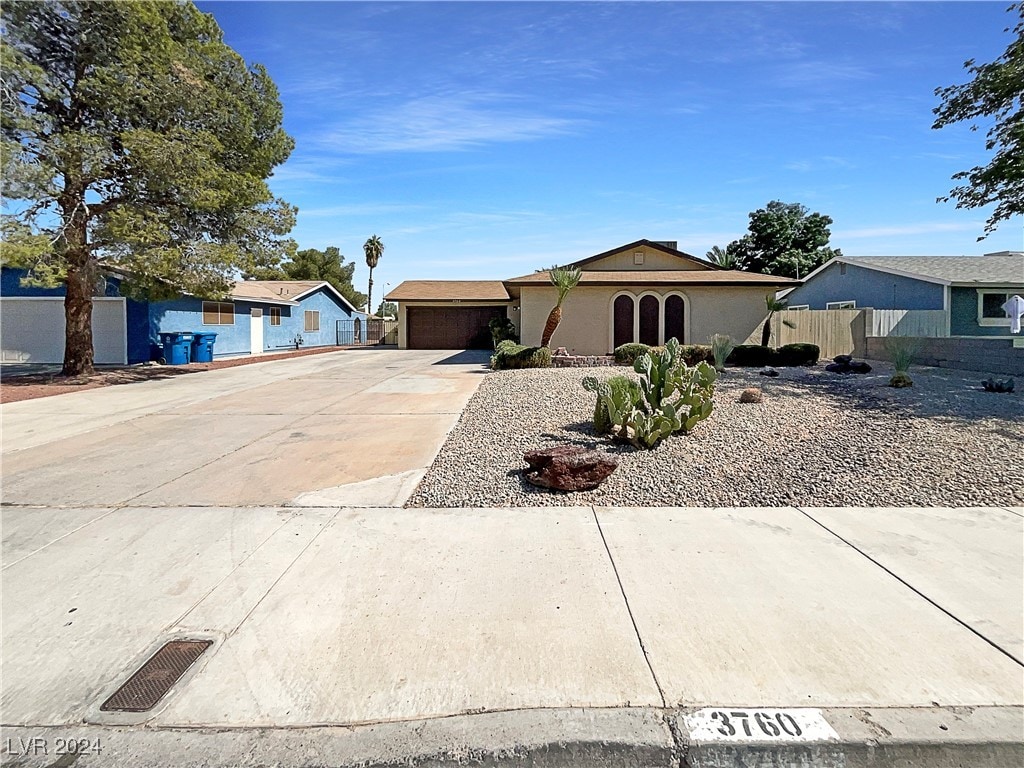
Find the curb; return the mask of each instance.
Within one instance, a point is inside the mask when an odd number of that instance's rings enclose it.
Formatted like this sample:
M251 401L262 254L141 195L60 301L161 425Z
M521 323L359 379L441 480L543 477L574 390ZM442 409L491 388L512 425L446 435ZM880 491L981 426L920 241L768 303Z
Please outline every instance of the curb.
M74 726L5 726L0 755L2 768L85 768L115 766L142 768L393 768L400 766L519 768L761 768L788 766L835 768L954 768L1007 768L1024 764L1024 707L933 707L932 708L739 709L752 717L759 713L800 713L807 717L822 717L832 736L808 732L810 739L782 741L761 736L717 738L694 726L694 718L718 711L730 713L738 710L668 710L645 708L519 710L357 726L208 728L187 729L154 727Z

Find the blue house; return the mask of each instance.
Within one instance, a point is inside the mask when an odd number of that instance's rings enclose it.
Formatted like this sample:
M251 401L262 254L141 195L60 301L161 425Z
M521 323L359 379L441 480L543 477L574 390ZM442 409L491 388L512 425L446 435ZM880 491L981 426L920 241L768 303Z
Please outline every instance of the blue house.
M1010 337L1010 321L1001 307L1009 297L1018 294L1024 296L1024 252L1002 251L981 256L941 257L906 256L877 257L835 257L807 276L801 286L778 294L787 300L790 309L856 309L941 310L946 312L947 336L986 337Z
M338 345L341 325L364 324L367 318L327 281L238 281L224 300L212 301L190 296L164 301L137 301L119 295L124 275L107 275L94 300L93 319L95 358L97 363L123 364L144 362L163 358L159 334L166 332L216 332L215 357L259 354L289 349ZM3 267L0 283L0 340L3 346L0 361L57 363L63 360L64 339L63 288L47 289L21 286L25 271Z

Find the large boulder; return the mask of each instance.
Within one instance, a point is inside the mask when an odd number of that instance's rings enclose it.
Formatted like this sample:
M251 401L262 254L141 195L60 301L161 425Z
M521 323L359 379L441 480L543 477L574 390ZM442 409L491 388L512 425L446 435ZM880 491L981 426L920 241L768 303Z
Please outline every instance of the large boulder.
M534 485L563 491L577 491L594 489L608 477L618 466L618 460L614 457L604 453L572 445L561 445L552 447L531 450L524 454L524 459L530 467L525 472L526 479Z

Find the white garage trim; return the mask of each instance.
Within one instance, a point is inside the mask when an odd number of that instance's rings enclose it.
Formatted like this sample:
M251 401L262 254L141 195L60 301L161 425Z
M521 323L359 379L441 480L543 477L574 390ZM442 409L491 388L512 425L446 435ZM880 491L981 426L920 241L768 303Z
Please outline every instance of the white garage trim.
M63 363L65 326L64 297L2 297L0 301L0 360L6 362ZM122 297L93 297L93 325L95 362L99 364L127 364L128 350L126 300ZM39 312L32 318L30 306L33 302L39 306Z

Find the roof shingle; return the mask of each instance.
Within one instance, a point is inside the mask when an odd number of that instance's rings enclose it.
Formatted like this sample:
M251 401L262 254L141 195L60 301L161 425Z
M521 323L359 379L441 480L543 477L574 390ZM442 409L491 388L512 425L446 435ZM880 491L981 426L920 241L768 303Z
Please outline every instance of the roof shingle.
M391 301L433 300L440 301L460 300L465 301L509 301L510 297L502 281L454 281L432 280L406 280L389 293L384 299Z

